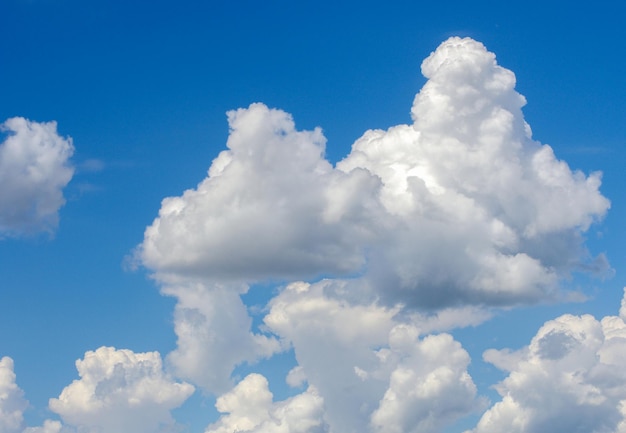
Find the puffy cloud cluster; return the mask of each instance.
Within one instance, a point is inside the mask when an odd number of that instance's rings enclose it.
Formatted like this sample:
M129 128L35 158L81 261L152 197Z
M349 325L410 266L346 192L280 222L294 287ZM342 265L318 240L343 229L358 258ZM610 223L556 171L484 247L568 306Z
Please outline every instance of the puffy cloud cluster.
M287 378L293 385L304 378L317 390L326 403L325 418L333 432L436 432L457 418L477 408L476 388L467 371L469 356L449 334L420 336L420 326L428 323L417 316L402 319L397 315L398 310L372 304L364 305L350 305L335 295L345 289L345 283L328 280L312 285L302 282L290 284L281 294L271 301L271 309L265 320L266 325L292 345L299 365Z
M277 340L262 334L256 334L251 331L252 322L236 288L218 285L208 286L200 283L180 285L163 288L162 293L178 298L174 316L174 329L178 339L177 348L168 355L167 359L177 376L191 381L207 390L217 393L226 391L230 386L230 375L235 367L245 361L251 362L268 357L282 349Z
M58 225L58 212L65 202L62 191L72 178L74 170L69 161L74 149L70 138L64 138L58 135L56 122L38 123L19 117L15 117L7 120L0 125L0 131L6 132L6 138L0 145L0 238L4 236L14 236L39 232L52 232Z
M0 433L16 433L21 431L23 420L23 412L29 404L24 398L23 391L16 385L16 376L14 372L14 364L12 359L8 357L4 357L0 359Z
M405 325L397 325L391 332L389 338L389 349L379 351L378 355L383 358L386 370L393 365L388 388L375 411L371 415L372 430L379 433L424 433L441 431L443 427L478 407L479 402L475 400L476 388L467 370L470 359L467 353L449 334L430 335L418 340L418 329Z
M204 433L421 433L441 431L454 420L486 406L468 372L469 354L446 330L476 324L489 317L491 307L537 302L562 296L561 278L574 269L607 266L602 259L591 262L582 235L608 210L609 201L599 193L600 174L574 172L546 146L534 141L521 111L526 100L515 91L515 74L499 66L483 45L470 39L450 38L422 63L422 73L429 79L411 106L412 124L365 132L335 167L324 158L325 139L320 129L299 132L290 114L258 103L228 113L230 133L226 149L213 161L204 180L178 197L165 198L135 257L154 274L164 295L175 297L174 325L178 347L166 356L168 374L164 371L160 354L101 347L76 362L79 377L48 405L63 421L46 420L42 426L23 429L23 412L27 404L16 384L10 357L0 360L0 433L149 433L178 430L171 413L195 391L192 383L218 396L216 407L221 415ZM626 375L622 372L626 354L626 296L618 317L564 316L546 323L528 346L516 352L489 350L484 359L511 374L497 386L503 400L489 408L472 433L502 432L583 431L626 433ZM2 125L10 133L0 147L0 236L54 229L63 200L62 190L72 177L72 141L57 136L55 123L40 124L15 117ZM274 401L266 378L254 372L231 387L234 368L288 349L293 349L298 364L285 377L290 386L307 388L284 401ZM257 331L241 297L255 283L270 281L284 286L265 306L263 324Z
M559 296L559 278L589 258L580 235L609 208L609 201L599 193L600 175L572 172L565 162L556 159L550 147L533 141L520 109L526 100L514 90L515 74L499 66L483 45L470 39L450 38L422 63L422 72L429 79L412 104L413 125L399 125L386 130L369 130L354 143L351 153L334 168L324 157L325 140L320 130L298 132L289 114L259 104L227 113L231 130L226 149L214 160L204 181L179 197L166 198L155 221L147 228L137 256L164 282L182 278L204 278L251 282L269 279L309 279L320 275L338 277L361 274L363 290L391 305L396 303L423 308L468 304L510 305Z
M281 402L273 402L273 396L268 387L268 382L264 376L257 374L250 374L245 378L230 391L219 398L215 404L218 411L225 414L218 421L207 428L204 433L320 433L328 431L323 419L323 401L314 388L310 387L304 392Z
M384 296L411 304L437 306L453 303L509 304L534 301L554 296L559 275L586 256L579 236L596 219L605 214L610 202L599 193L600 176L597 172L587 177L579 172L572 172L566 163L556 159L551 148L533 141L521 111L526 99L514 90L514 73L497 65L494 55L472 39L450 38L423 62L422 71L429 80L416 97L412 109L414 124L367 132L353 146L352 152L336 167L346 172L362 167L382 180L380 199L388 214L396 217L380 248L374 250L370 271Z
M66 425L75 427L80 433L118 433L122 432L147 433L159 432L171 427L173 423L170 410L179 406L194 392L194 387L187 383L177 383L163 372L161 358L157 352L135 353L129 350L117 350L111 347L102 347L94 351L87 352L82 360L77 360L76 365L80 378L64 388L59 397L50 400L49 406L52 411L60 415ZM45 432L54 432L60 425L54 421L40 428Z
M172 197L164 199L157 219L147 228L140 252L143 263L164 278L169 274L252 281L272 277L308 277L320 273L339 273L357 270L365 262L358 245L368 229L357 221L371 200L369 190L377 183L365 173L347 175L336 172L323 156L325 143L321 130L297 131L291 116L282 111L268 108L262 104L252 104L249 108L228 112L231 133L227 144L230 150L221 152L209 168L209 176L194 189L186 191L181 197Z
M537 302L562 296L561 278L577 267L607 266L601 259L591 264L581 236L608 210L609 201L599 193L600 173L584 175L556 158L551 148L534 141L521 111L526 100L515 91L515 74L499 66L483 45L470 39L450 38L423 62L422 71L429 80L412 103L413 124L364 132L344 159L334 166L324 158L325 139L320 129L299 132L289 114L257 103L228 113L230 133L226 149L213 161L203 182L179 196L166 198L137 251L137 259L155 274L164 294L178 299L174 319L179 346L166 357L175 374L213 393L224 393L235 367L292 347L299 365L286 377L293 387L308 382L308 390L282 402L274 402L264 377L253 373L218 399L217 408L223 415L206 433L240 432L439 432L451 421L482 406L468 371L469 355L449 334L427 334L479 322L489 316L485 307ZM264 329L280 338L252 331L252 322L240 297L251 283L285 281L287 286L268 303ZM496 404L476 429L486 428L498 411ZM516 388L505 380L500 389ZM509 430L505 422L497 425L501 431Z
M509 376L495 387L503 398L486 412L472 433L508 432L533 433L552 431L611 433L626 433L626 371L624 367L626 360L626 315L622 308L619 316L606 316L599 321L589 315L577 316L565 315L545 323L528 346L516 352L491 350L485 352L484 358L499 368L509 372Z

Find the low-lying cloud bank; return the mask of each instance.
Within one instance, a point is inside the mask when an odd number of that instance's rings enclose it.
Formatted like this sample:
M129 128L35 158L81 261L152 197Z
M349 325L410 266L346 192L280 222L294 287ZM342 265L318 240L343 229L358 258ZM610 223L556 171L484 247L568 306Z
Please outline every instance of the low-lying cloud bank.
M513 432L532 433L559 431L623 433L626 429L626 376L623 367L626 356L626 288L619 316L606 316L599 320L589 315L575 316L567 314L545 323L527 346L515 351L490 349L484 353L484 359L510 374L495 387L503 398L489 407L485 398L480 397L466 368L471 360L461 344L445 333L420 335L419 323L398 322L384 307L349 306L324 297L322 286L298 283L290 286L273 302L265 323L293 346L299 364L285 378L294 389L308 383L305 390L281 401L274 401L267 379L260 374L251 373L217 399L216 408L223 415L205 429L205 433L338 433L348 431L379 433L422 433L439 431L460 417L486 409L476 427L467 433ZM64 421L46 420L41 427L23 427L23 416L28 404L16 382L12 360L6 356L0 360L0 433L117 433L178 431L170 412L184 402L194 391L193 385L177 381L163 371L159 353L137 353L102 346L76 363L80 379L67 386L58 397L50 400L50 409Z

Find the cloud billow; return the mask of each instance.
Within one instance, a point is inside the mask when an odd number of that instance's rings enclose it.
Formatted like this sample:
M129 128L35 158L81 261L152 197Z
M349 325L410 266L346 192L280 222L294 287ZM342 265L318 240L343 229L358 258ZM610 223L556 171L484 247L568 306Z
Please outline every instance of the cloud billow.
M204 433L235 433L244 431L248 433L324 433L328 431L323 419L323 401L319 396L314 388L310 388L305 392L281 402L272 402L273 396L268 387L267 379L261 375L254 373L247 376L230 391L218 398L216 405L218 411L225 414L216 422L208 426Z
M400 125L386 130L367 131L353 146L352 151L337 167L345 172L362 167L381 179L383 184L380 198L389 217L395 219L380 248L376 248L371 273L382 297L417 306L442 306L448 304L490 304L501 305L533 302L557 296L558 279L587 256L580 236L592 222L602 217L610 204L599 192L600 176L597 172L587 177L579 172L572 172L565 162L556 159L551 148L532 140L521 111L526 99L514 90L514 73L497 65L494 55L486 51L483 45L470 39L450 38L422 63L422 72L429 79L415 99L412 110L414 125Z
M312 431L438 432L457 419L486 405L468 372L469 355L450 334L428 334L480 322L490 315L484 307L524 305L570 296L560 282L574 270L604 265L602 257L592 263L582 235L605 214L611 204L599 191L601 174L584 175L556 158L551 148L534 140L521 112L526 99L515 91L515 74L497 64L494 55L472 39L450 38L421 64L428 81L413 101L413 124L365 132L353 145L349 154L334 166L323 157L326 141L320 129L299 132L290 114L258 103L228 113L230 133L226 149L213 161L204 180L179 196L164 199L158 216L147 229L135 257L155 275L163 294L177 298L174 323L178 347L166 357L172 373L218 396L219 419L206 432L254 431ZM291 347L299 364L286 376L290 385L309 384L307 390L282 402L274 402L264 376L249 375L228 391L235 366L267 357ZM286 282L279 293L267 303L263 327L256 333L241 297L252 284L270 280ZM570 341L555 338L544 353L557 357ZM297 407L302 414L301 423L285 414Z
M549 431L626 433L626 374L623 367L626 356L626 315L621 309L620 316L606 316L599 321L590 315L575 316L564 315L547 322L541 327L528 346L514 352L490 349L484 353L484 359L510 374L495 387L503 399L496 403L483 415L476 428L469 433L486 433L506 431L514 433L536 433ZM622 302L626 302L626 295Z
M365 291L384 302L423 308L439 308L454 305L511 305L558 298L560 278L589 260L581 235L609 209L609 201L599 193L600 173L582 174L556 158L551 148L534 141L521 111L526 99L515 91L515 74L497 64L494 55L472 39L450 38L424 61L421 69L428 80L412 106L413 124L366 132L354 144L350 153L334 167L324 157L325 139L320 130L298 132L290 114L258 104L228 113L231 132L226 149L214 160L204 181L179 197L166 198L154 223L146 229L144 241L138 250L139 259L163 281L186 279L256 282L270 278L288 280L359 275Z
M420 330L427 328L427 324L420 316L404 317L397 314L399 309L373 304L356 306L329 294L333 292L329 286L343 283L328 280L313 284L300 282L291 284L270 302L270 310L264 319L266 325L294 348L298 366L288 377L296 375L315 387L325 401L325 419L334 431L367 431L378 433L412 432L417 433L438 431L459 417L478 409L481 404L475 385L467 370L470 359L468 354L450 334L426 335Z
M583 175L556 158L551 148L534 141L521 111L526 99L515 91L515 74L499 66L483 45L470 39L449 38L423 62L422 70L428 81L416 97L412 108L413 124L365 132L353 145L349 154L334 166L324 158L326 141L320 129L299 132L290 114L258 103L228 113L230 132L226 149L213 161L204 180L179 196L164 199L158 216L147 229L135 256L157 278L163 294L177 298L174 323L178 346L166 357L172 372L208 392L223 396L217 408L224 415L206 431L229 432L242 422L250 432L277 428L281 410L299 402L307 420L303 431L437 432L456 419L481 408L484 404L467 369L470 359L464 348L448 334L427 335L487 319L484 306L509 306L557 299L568 294L559 283L573 270L590 265L582 237L592 224L603 217L610 203L599 191L601 174ZM287 376L290 384L308 383L308 390L284 402L273 402L263 376L249 376L228 392L235 366L267 357L292 347L299 365ZM262 331L255 332L240 295L252 284L269 280L286 282L280 293L269 301ZM283 418L280 431L300 431L293 420ZM255 390L263 400L249 399L245 390Z
M378 181L365 173L346 174L336 171L324 157L325 139L320 129L312 131L297 131L290 114L256 103L247 108L229 112L228 116L231 133L227 143L229 150L221 152L209 168L209 176L194 189L188 190L180 197L172 197L164 199L157 219L146 229L144 241L140 249L141 261L163 278L169 275L208 278L214 280L236 280L253 281L268 278L300 278L322 273L339 274L358 270L365 263L360 247L366 237L368 218L359 223L356 218L365 218L370 192ZM351 192L364 195L363 200L352 196Z
M77 360L76 365L80 378L64 388L58 398L50 399L50 410L60 415L66 425L75 427L78 432L118 433L123 432L150 433L170 430L174 422L169 411L179 406L194 392L194 387L187 383L178 383L163 371L160 354L156 352L137 353L124 349L118 350L112 347L101 347L97 350L87 352L82 360Z
M0 145L0 237L26 235L42 232L52 233L57 227L59 218L58 211L65 203L62 191L74 175L74 169L69 160L75 150L70 138L64 138L58 135L56 122L38 123L19 117L13 117L0 124L0 130L7 133L5 139Z
M24 392L16 385L16 376L14 372L14 364L11 358L5 356L0 359L0 432L5 433L15 433L20 432L23 422L23 411L27 408L28 404L24 397Z

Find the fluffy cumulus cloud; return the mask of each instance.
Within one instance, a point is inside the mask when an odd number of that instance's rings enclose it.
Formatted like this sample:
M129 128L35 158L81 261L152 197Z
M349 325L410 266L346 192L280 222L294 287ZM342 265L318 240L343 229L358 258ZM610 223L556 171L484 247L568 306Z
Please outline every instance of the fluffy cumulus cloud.
M251 332L252 321L236 289L230 286L207 286L201 283L167 286L161 292L178 299L174 315L174 328L178 338L177 348L167 356L167 360L177 376L187 379L211 392L218 393L227 390L230 386L230 376L235 367L243 362L253 362L261 358L265 358L282 349L275 338Z
M328 422L337 432L366 431L368 418L362 412L370 413L384 393L386 386L385 379L362 380L358 373L376 369L380 363L374 349L386 343L388 335L394 325L393 319L394 311L374 305L353 306L339 299L326 296L325 291L331 289L332 282L327 281L311 285L303 282L291 284L277 297L271 301L271 308L264 320L269 328L293 346L300 368L300 374L316 387L326 403L326 414Z
M369 293L389 303L428 308L468 304L508 305L559 297L559 278L589 260L580 235L609 208L609 201L599 193L600 175L572 171L565 162L558 160L550 147L534 141L521 112L525 99L515 91L515 74L497 64L494 55L472 39L450 38L423 62L422 70L428 81L415 99L412 109L413 124L368 131L355 142L349 155L333 167L324 157L325 140L320 130L298 132L289 114L258 104L228 113L231 132L226 149L214 160L204 181L179 197L166 198L155 221L147 229L137 256L163 280L185 277L253 281L268 279L309 279L318 275L338 277L359 274Z
M468 371L469 356L459 343L442 331L485 321L491 307L558 299L570 294L560 283L573 269L604 269L604 258L593 259L584 246L583 235L610 207L599 191L601 174L575 172L548 147L534 140L521 112L525 99L515 91L515 74L497 64L494 55L473 39L449 38L423 62L422 71L428 80L413 102L411 124L365 132L353 145L350 153L334 166L324 158L325 139L321 130L299 131L289 113L257 104L227 113L231 132L225 150L213 161L203 182L179 196L164 199L158 216L146 230L135 257L156 276L163 294L177 298L174 320L179 345L166 359L176 375L219 395L217 407L223 415L207 432L330 432L413 433L441 431L451 421L482 406ZM253 373L227 392L235 366L267 357L290 346L299 364L286 377L291 386L309 383L306 391L282 402L274 402L265 378ZM553 371L567 372L574 362L566 354L590 345L620 322L567 317L559 322L585 331L552 335L536 354L536 359L570 359ZM264 333L256 333L241 297L253 283L282 281L286 286L267 304ZM586 411L594 397L579 372L593 367L592 363L575 368L558 386ZM488 359L518 363L509 367L512 378L526 375L536 382L530 350L507 358L503 352L489 352ZM477 428L484 429L514 411L503 403L491 409ZM526 411L526 402L515 396L516 385L509 379L499 386L509 403ZM613 396L607 414L619 414L621 397ZM495 430L510 431L504 420Z
M266 378L258 374L251 374L246 377L230 391L217 399L216 406L219 412L223 414L218 421L207 428L204 433L320 433L328 431L323 419L323 401L314 388L310 387L304 392L281 402L273 402L273 395L269 390Z
M503 398L486 412L472 433L508 432L533 433L553 431L608 433L626 433L626 371L624 367L626 360L626 316L622 310L621 317L608 316L598 320L589 315L577 316L565 315L545 323L528 346L516 352L492 350L485 352L484 359L510 374L496 388Z
M0 359L0 433L16 433L21 431L23 420L23 412L29 404L24 398L23 391L16 385L16 376L14 372L14 367L13 360L7 356Z
M395 222L373 254L371 276L377 284L384 287L383 295L411 304L438 306L448 303L474 303L507 304L532 301L556 295L558 277L586 256L579 235L607 210L609 203L599 192L600 176L596 172L588 177L579 172L572 172L565 162L557 160L551 148L533 141L520 109L526 100L514 90L515 75L497 64L494 55L472 39L450 38L422 63L422 72L429 79L416 98L412 108L413 124L396 126L386 131L367 131L353 146L352 152L337 167L346 172L361 168L380 178L383 186L379 196L388 216Z
M24 430L23 433L57 433L66 432L70 433L70 430L63 428L61 422L52 420L45 420L42 426L38 427L29 427Z
M476 388L466 369L470 361L469 356L449 334L430 335L418 340L418 329L412 326L398 325L391 331L389 339L389 349L379 351L378 355L388 364L392 362L393 366L389 380L389 386L375 411L371 415L372 430L379 433L423 433L440 431L447 424L477 408L479 402L475 400ZM386 358L391 357L393 362Z
M19 117L15 117L7 120L0 125L0 130L5 134L5 139L0 145L0 238L4 236L14 236L39 232L52 232L58 225L58 211L65 202L62 191L73 176L74 170L69 161L74 149L70 138L64 138L58 135L56 122L38 123Z
M325 143L321 130L297 131L291 116L282 111L268 108L262 104L252 104L249 108L228 112L231 133L227 143L229 150L223 152L213 161L206 179L195 189L186 191L181 197L172 197L164 199L158 217L146 231L140 252L143 263L163 276L169 274L241 280L256 280L268 277L307 277L318 273L355 271L363 264L358 241L368 231L358 220L368 205L369 190L376 182L365 173L339 174L323 156ZM346 196L346 201L329 197L336 187ZM336 201L334 209L329 208L329 201Z
M289 114L258 103L227 113L230 132L226 149L211 163L206 179L179 196L166 198L135 253L140 263L152 272L164 295L176 298L173 322L178 346L166 356L166 368L158 352L139 353L107 347L88 352L76 364L79 376L48 404L60 420L46 420L41 426L25 428L22 415L28 404L16 382L11 358L0 359L0 433L150 433L181 430L171 415L198 387L217 396L218 419L207 427L204 433L438 433L460 417L487 407L468 372L470 356L446 330L481 323L498 307L560 299L571 293L560 282L575 269L602 270L608 266L602 256L595 260L585 248L583 235L610 207L599 191L602 176L574 171L549 148L534 140L521 111L526 99L515 91L515 74L499 65L483 45L471 39L449 38L422 63L422 72L429 80L413 100L412 123L365 132L336 166L324 158L325 139L320 129L300 132ZM553 431L626 433L626 295L618 315L602 318L565 315L545 323L528 346L517 351L488 350L483 358L509 374L496 388L502 399L489 407L471 433ZM55 123L39 123L15 117L2 124L5 139L0 146L0 237L55 230L65 187L73 175L71 140L58 136ZM232 372L243 363L250 363L292 349L298 364L285 376L295 395L275 402L266 377L253 373L233 385ZM281 286L261 309L264 324L256 328L242 297L256 282Z
M76 365L80 378L64 388L59 397L50 400L49 405L51 410L61 416L64 423L82 433L118 433L122 432L151 433L163 431L174 424L169 410L179 406L195 391L191 384L176 382L163 372L161 358L157 352L135 353L129 350L117 350L111 347L102 347L94 351L87 352L82 360L77 360ZM34 431L54 432L61 425L52 422Z
M305 379L314 386L326 403L325 418L333 432L439 432L445 425L477 408L476 388L466 369L470 360L466 351L448 334L420 336L420 325L429 323L416 316L400 318L397 310L374 304L352 305L337 297L337 293L346 289L345 284L327 280L313 285L301 282L289 285L278 297L271 301L271 310L265 318L266 325L293 346L299 365L288 377L288 381L295 385ZM338 284L343 287L331 287Z

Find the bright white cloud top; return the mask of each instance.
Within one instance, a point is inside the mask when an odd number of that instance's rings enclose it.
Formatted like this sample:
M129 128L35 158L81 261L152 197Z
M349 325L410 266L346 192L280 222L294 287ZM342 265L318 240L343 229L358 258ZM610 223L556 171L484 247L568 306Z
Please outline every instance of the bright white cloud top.
M266 378L258 374L250 374L229 392L223 395L217 400L216 407L218 411L225 414L215 423L208 427L205 433L235 433L243 431L253 433L320 433L328 431L323 419L323 401L319 396L314 388L310 388L305 392L282 402L273 402Z
M129 350L119 350L109 347L101 347L95 351L86 353L83 360L77 360L76 365L80 378L67 386L58 397L50 400L50 409L61 416L65 423L76 427L78 431L109 433L125 432L152 433L171 426L173 422L169 411L181 405L194 392L194 387L187 383L176 383L163 372L161 358L157 352L145 353L134 353Z
M491 350L484 353L485 360L510 373L496 388L503 398L484 414L473 433L503 432L526 432L531 433L549 431L595 432L626 432L626 372L623 367L626 359L626 317L622 311L619 316L606 316L599 321L589 315L579 316L565 315L545 323L528 346L516 352Z
M460 415L470 412L477 406L475 386L466 369L469 363L469 356L449 334L420 336L419 326L423 323L416 317L401 319L397 317L398 309L393 310L375 305L351 305L344 299L326 296L325 292L335 292L328 281L311 285L302 282L291 284L271 302L271 310L264 320L270 329L292 344L301 369L298 373L314 385L326 402L326 416L332 431L419 432L436 431Z
M515 90L515 74L501 66L480 42L453 37L444 42L421 64L428 81L415 98L411 111L413 124L366 131L353 145L350 153L334 166L325 157L325 138L321 130L299 131L289 113L258 103L227 113L230 130L227 146L211 164L206 178L195 188L165 199L134 255L152 274L164 295L176 298L173 322L177 342L163 366L159 352L138 353L106 347L87 352L76 364L80 377L49 402L49 409L61 419L24 429L22 414L27 404L17 384L10 357L0 361L0 433L148 433L179 428L171 414L196 390L217 396L218 419L208 425L204 433L440 433L457 419L486 410L472 433L566 431L626 433L626 376L620 367L626 363L626 296L619 317L563 316L544 324L528 346L518 351L488 349L483 359L510 374L496 387L503 400L493 404L480 394L468 370L472 359L462 344L446 331L487 320L494 309L570 299L577 292L562 281L581 268L601 271L609 267L603 256L593 258L584 245L584 233L607 212L611 203L600 193L601 173L582 174L557 158L551 147L535 141L521 111L526 99ZM12 184L0 183L0 192L17 204L0 209L0 228L8 233L54 228L63 197L61 191L71 177L71 142L56 135L56 124L38 124L17 118L4 123L12 132L0 149L0 166L28 175ZM284 378L294 392L284 400L274 400L267 377L253 371L242 379L234 370L292 349L297 365ZM263 326L256 326L242 295L268 281L279 289L262 308Z
M0 359L0 432L14 432L18 431L22 424L23 418L23 412L27 406L27 401L24 399L23 392L16 384L16 376L14 372L14 364L12 359L8 357L4 357Z
M324 418L331 431L427 432L440 430L444 424L477 408L476 389L466 370L470 357L448 334L420 336L421 316L398 314L406 308L426 309L472 305L510 305L560 298L559 278L589 259L580 236L609 209L609 201L599 193L600 175L575 172L554 156L552 149L533 140L520 110L526 100L516 92L513 73L497 65L494 55L472 39L450 38L422 63L422 71L429 80L416 98L412 109L414 124L367 132L353 144L352 152L334 168L324 157L325 139L320 130L298 132L290 114L258 104L228 113L231 132L226 149L213 162L206 178L197 188L164 200L159 216L147 230L138 256L164 286L163 292L179 299L175 317L179 348L168 357L181 376L215 392L238 363L269 355L280 349L269 336L251 334L249 318L239 298L249 284L265 280L328 277L317 284L293 283L271 302L265 325L295 350L299 371L326 402ZM228 415L220 421L221 432L240 412L221 403ZM239 388L264 385L256 375L239 384ZM269 398L256 408L267 415ZM251 422L250 432L265 421Z
M565 162L558 160L549 146L533 141L520 109L526 100L514 90L515 74L497 65L494 55L473 39L450 38L422 63L422 71L429 80L416 97L412 110L414 124L369 131L354 143L351 153L334 168L324 157L325 140L320 131L297 131L290 114L258 104L229 113L230 135L227 150L213 161L206 180L180 197L165 198L157 219L147 230L139 253L143 263L165 281L184 279L257 282L270 278L287 279L360 274L368 292L387 303L423 307L470 304L509 305L559 298L559 278L589 260L580 237L591 223L603 217L610 204L599 192L600 174L587 175L571 171Z
M65 203L62 190L72 178L74 170L69 160L74 150L71 139L58 136L56 122L38 123L19 117L6 120L0 127L0 131L7 135L0 145L0 238L7 236L14 236L39 232L53 232L56 228L59 220L58 211Z

